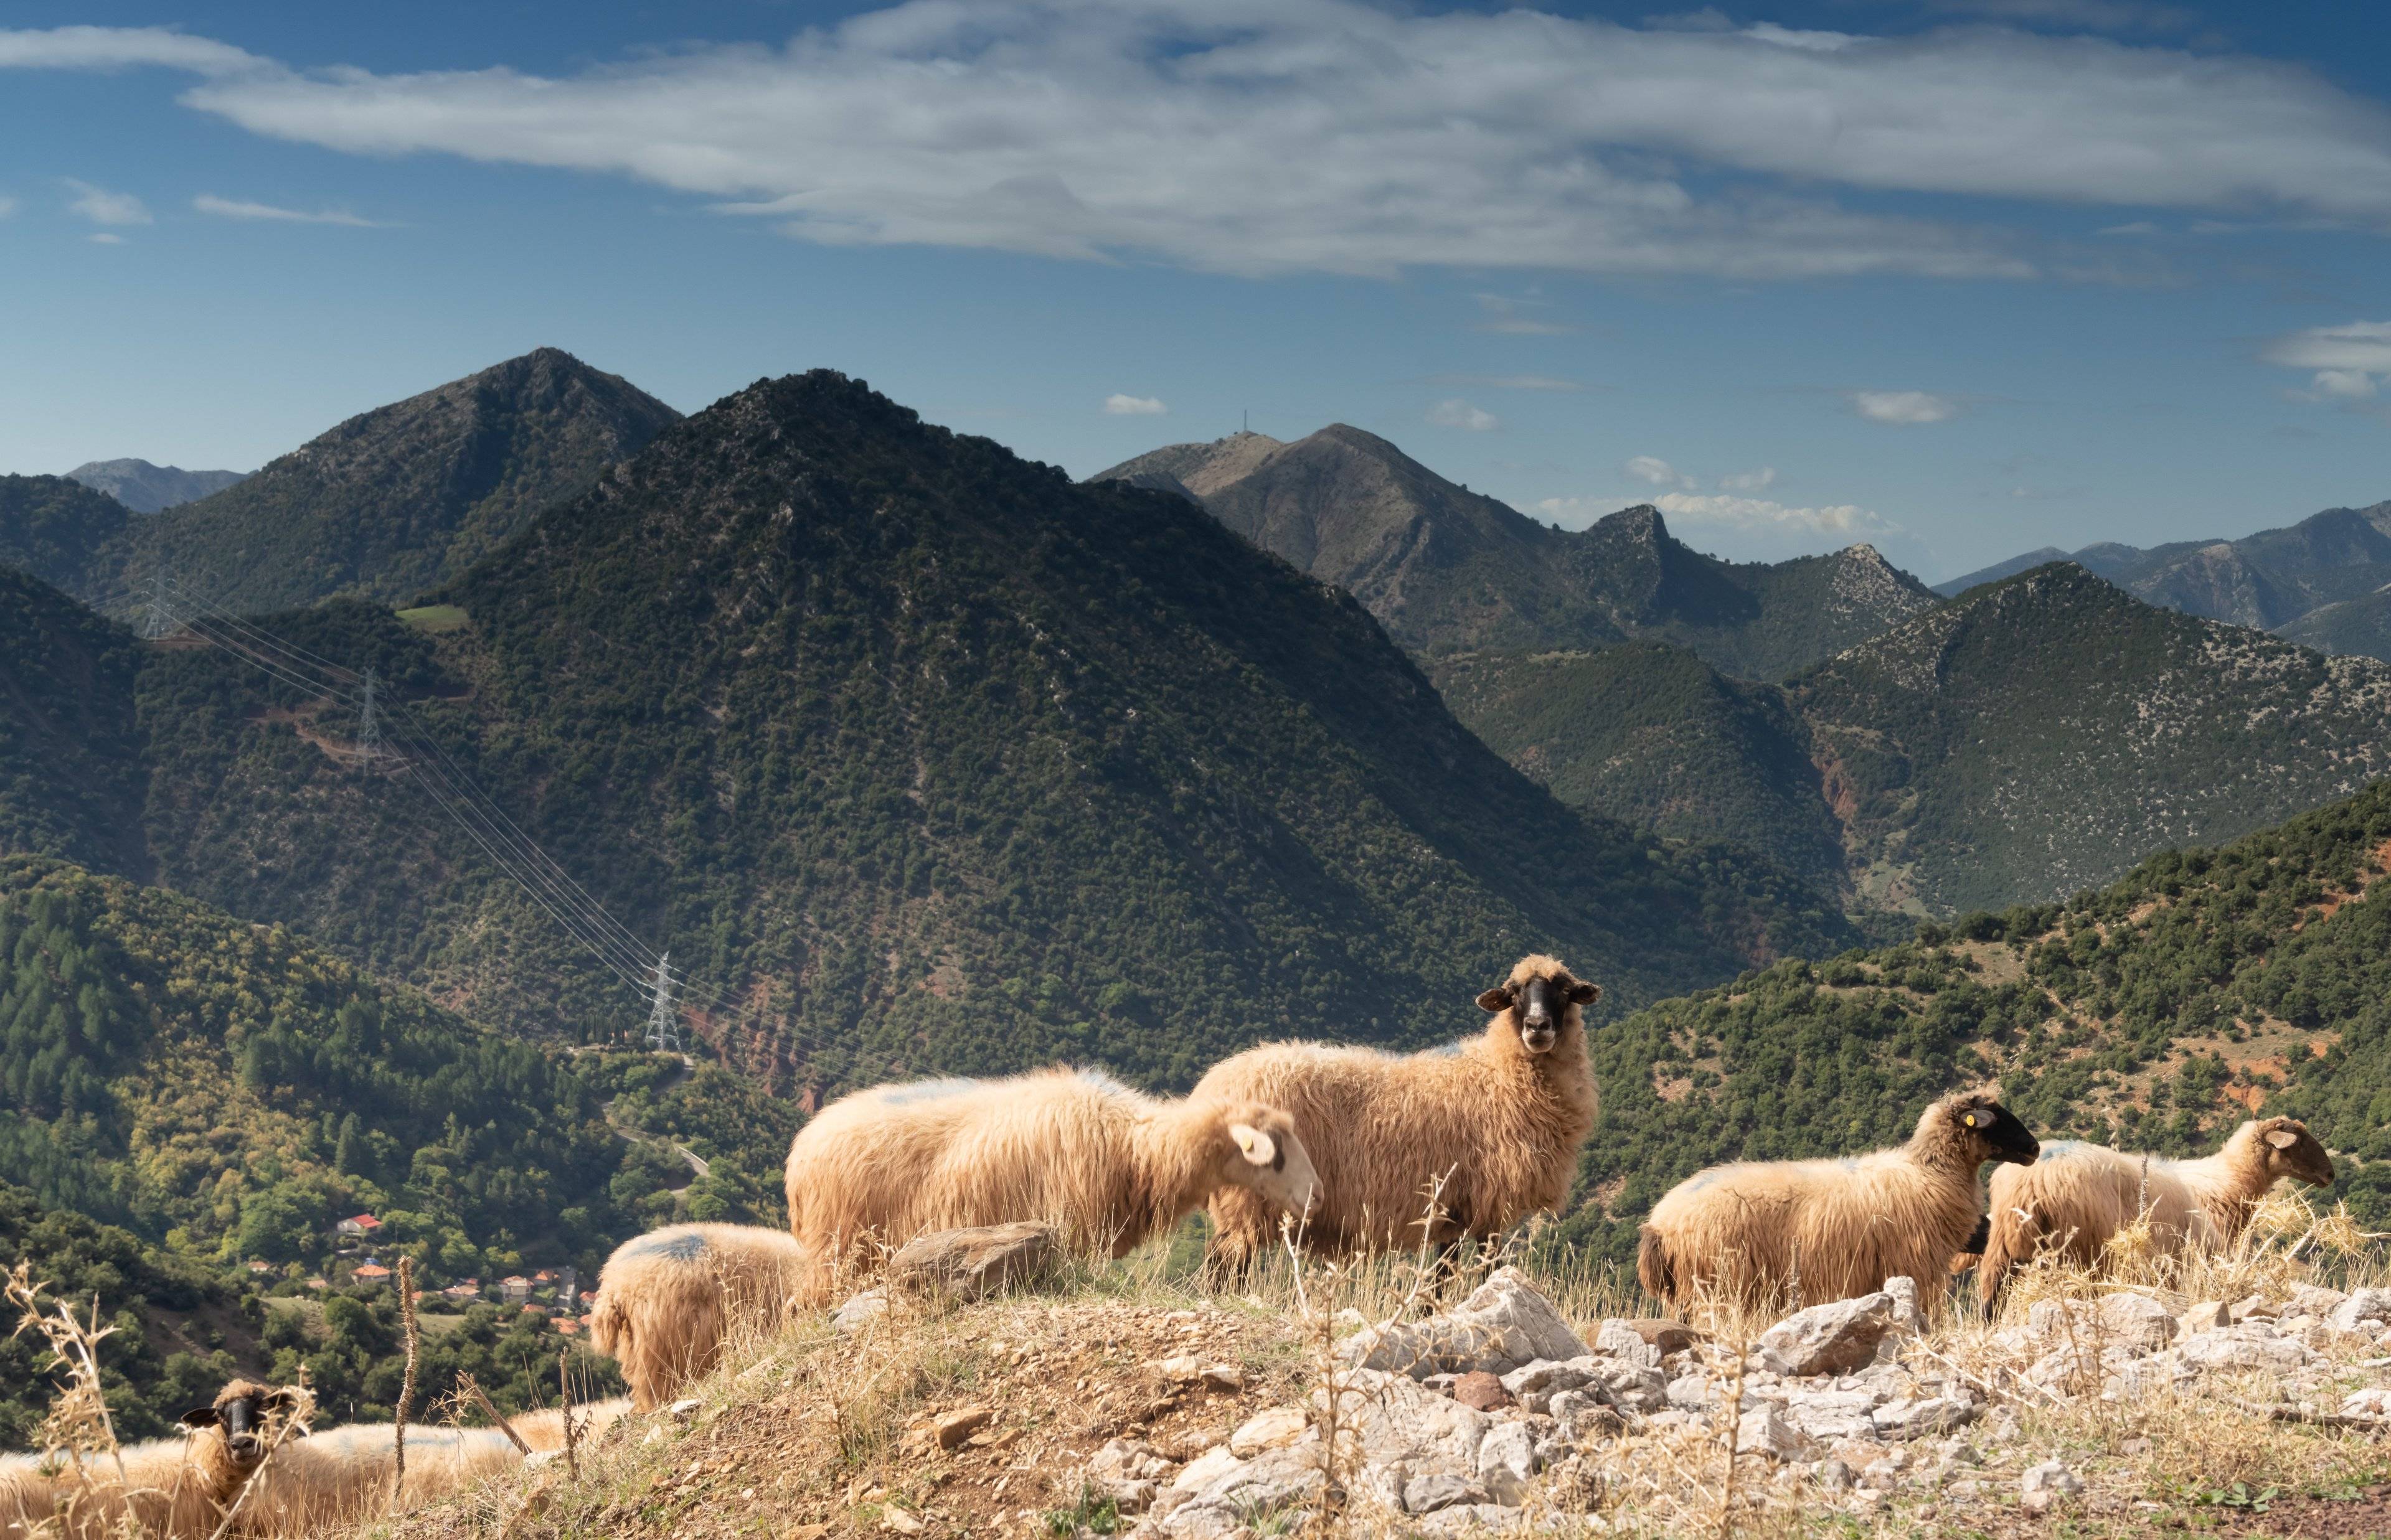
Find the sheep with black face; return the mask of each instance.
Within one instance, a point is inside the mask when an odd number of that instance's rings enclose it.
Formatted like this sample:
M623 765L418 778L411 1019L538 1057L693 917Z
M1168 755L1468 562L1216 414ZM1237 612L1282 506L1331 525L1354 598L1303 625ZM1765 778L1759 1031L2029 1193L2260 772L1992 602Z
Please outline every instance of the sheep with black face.
M123 1449L120 1460L102 1455L84 1456L80 1468L65 1456L0 1455L0 1536L51 1535L69 1540L137 1534L158 1540L204 1540L217 1530L226 1510L266 1457L274 1426L304 1406L303 1393L237 1379L225 1386L213 1402L183 1414L184 1437L142 1442Z
M1491 1017L1478 1035L1441 1049L1402 1056L1370 1048L1297 1042L1260 1046L1223 1060L1197 1082L1196 1097L1244 1097L1285 1108L1305 1131L1324 1198L1303 1231L1309 1243L1332 1251L1402 1250L1498 1235L1534 1213L1557 1209L1566 1198L1599 1108L1582 1013L1600 996L1600 986L1576 978L1558 959L1540 955L1523 958L1476 1003ZM1222 1188L1210 1202L1217 1252L1228 1263L1241 1264L1278 1242L1278 1216L1242 1193Z
M1970 1239L1984 1213L1977 1173L1989 1161L2031 1165L2040 1150L2036 1139L1989 1089L1951 1094L1926 1109L1906 1145L1843 1159L1738 1163L1712 1168L1682 1182L1661 1200L1641 1229L1637 1273L1648 1292L1679 1311L1708 1294L1769 1303L1784 1299L1797 1277L1801 1303L1815 1304L1872 1293L1889 1278L1940 1279Z

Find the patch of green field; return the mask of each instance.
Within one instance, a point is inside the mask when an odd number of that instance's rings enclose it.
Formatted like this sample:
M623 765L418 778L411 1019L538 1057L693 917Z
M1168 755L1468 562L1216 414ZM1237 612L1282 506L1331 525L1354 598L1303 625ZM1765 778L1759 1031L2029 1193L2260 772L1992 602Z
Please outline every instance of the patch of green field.
M461 628L468 623L469 616L462 608L453 605L433 605L398 610L395 614L400 621L419 630L436 635L448 633Z

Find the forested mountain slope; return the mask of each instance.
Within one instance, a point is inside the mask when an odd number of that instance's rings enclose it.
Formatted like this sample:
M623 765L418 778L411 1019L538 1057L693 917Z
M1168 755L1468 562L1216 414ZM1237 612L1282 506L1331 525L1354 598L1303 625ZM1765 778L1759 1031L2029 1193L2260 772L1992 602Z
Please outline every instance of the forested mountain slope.
M111 615L139 612L153 579L169 578L198 596L247 614L304 605L341 593L401 601L455 576L523 529L543 507L582 492L610 466L636 452L679 415L649 395L555 349L542 349L346 421L222 491L154 515L134 516L110 497L61 478L0 478L0 563L20 566Z
M1486 654L1441 661L1436 674L1458 714L1487 741L1569 801L1674 834L1706 828L1770 853L1856 907L1934 914L2059 897L2111 879L2155 849L2231 837L2355 790L2391 766L2391 668L2369 659L2328 658L2264 635L2147 606L2070 563L2057 563L1963 596L1778 687L1738 685L1683 653L1650 648L1586 655Z
M148 780L133 704L139 653L132 635L55 589L17 570L0 565L0 853L36 852L138 876L149 866L140 819Z
M1635 637L1675 641L1738 676L1773 680L1828 657L1932 604L1933 594L1867 546L1776 564L1723 562L1677 542L1653 507L1624 509L1581 532L1561 531L1443 479L1379 437L1339 423L1289 444L1251 433L1157 450L1092 477L1181 490L1246 538L1358 597L1398 642L1424 659L1471 648L1590 648Z
M1582 1189L1592 1200L1565 1228L1613 1257L1632 1254L1635 1223L1675 1180L1719 1160L1782 1158L1855 1150L1898 1141L1927 1100L1957 1085L1997 1075L2007 1102L2041 1136L2074 1136L2174 1156L2207 1152L2245 1116L2283 1113L2303 1117L2343 1159L2336 1190L2369 1229L2391 1229L2391 785L2382 785L2218 849L2162 853L2108 887L2061 905L2029 905L1923 928L1915 942L1818 963L1790 962L1638 1012L1595 1037L1605 1126L1589 1149Z
M1716 852L1673 850L1562 807L1476 741L1358 604L1248 545L1178 497L1074 484L988 442L946 433L843 377L821 373L757 384L665 433L646 453L441 596L465 623L433 636L361 605L336 603L273 624L310 652L378 670L391 693L576 877L705 987L733 992L707 1030L773 1083L1094 1058L1156 1081L1183 1081L1225 1048L1294 1032L1415 1041L1469 1024L1471 997L1521 952L1553 948L1631 1002L1732 974L1751 958L1839 944L1850 934L1832 909ZM140 686L154 777L148 825L163 879L247 917L281 919L484 1015L594 1035L635 1026L642 1001L588 958L421 796L409 747L360 775L352 708L315 703L221 654L158 648Z

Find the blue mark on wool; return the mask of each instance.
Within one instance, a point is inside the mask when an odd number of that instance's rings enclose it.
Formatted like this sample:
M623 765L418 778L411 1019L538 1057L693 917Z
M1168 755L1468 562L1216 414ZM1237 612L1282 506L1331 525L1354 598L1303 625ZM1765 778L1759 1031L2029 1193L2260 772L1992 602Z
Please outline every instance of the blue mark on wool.
M1859 1167L1860 1162L1858 1157L1846 1156L1838 1159L1836 1162L1840 1170L1847 1173L1856 1171Z
M2061 1140L2044 1143L2040 1147L2039 1160L2047 1161L2070 1155L2083 1148L2081 1141L2072 1140Z
M1075 1072L1078 1079L1084 1084L1107 1095L1119 1096L1130 1096L1137 1094L1110 1073L1101 1069L1082 1067Z
M885 1105L899 1106L950 1097L967 1093L976 1088L980 1083L967 1078L947 1078L919 1082L888 1088L880 1093L880 1098Z
M693 1262L708 1251L708 1243L704 1234L693 1231L678 1232L662 1232L643 1238L621 1254L627 1259L648 1256L661 1256L671 1261L682 1263Z
M1718 1180L1720 1173L1714 1170L1700 1172L1684 1184L1684 1189L1689 1192L1701 1190Z
M1424 1050L1425 1055L1448 1058L1460 1056L1467 1046L1469 1039L1461 1039Z

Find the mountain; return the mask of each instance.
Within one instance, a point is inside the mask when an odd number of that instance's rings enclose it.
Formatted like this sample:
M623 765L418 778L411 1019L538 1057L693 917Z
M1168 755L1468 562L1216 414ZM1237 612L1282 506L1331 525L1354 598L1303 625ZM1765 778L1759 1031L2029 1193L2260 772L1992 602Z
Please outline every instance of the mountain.
M0 568L12 568L90 602L118 597L120 571L128 558L130 534L136 516L112 496L63 477L0 475Z
M1570 802L1665 831L1713 828L1830 885L1849 906L1933 914L2059 897L2110 879L2156 849L2230 838L2354 791L2391 765L2391 666L2356 658L2330 659L2274 637L2146 605L2072 563L2056 563L1968 593L1778 687L1738 687L1679 653L1621 650L1615 660L1489 655L1439 665L1458 714L1493 746Z
M2278 629L2278 634L2286 639L2332 655L2351 655L2391 660L2391 585L2383 590L2314 610Z
M150 869L140 821L148 780L133 703L140 655L131 635L39 580L13 568L0 567L0 851L46 854L137 875Z
M2391 1126L2381 1113L2391 1075L2391 782L2217 848L2162 852L2102 888L2061 904L2025 905L1921 928L1915 941L1818 962L1790 961L1634 1014L1594 1040L1604 1100L1604 1134L1590 1145L1580 1189L1591 1201L1561 1228L1614 1259L1633 1255L1636 1222L1677 1179L1715 1161L1850 1152L1899 1140L1924 1102L1955 1085L1997 1077L2006 1101L2038 1135L2075 1136L2172 1155L2205 1153L2250 1115L2298 1115L2344 1160L2333 1193L2366 1230L2391 1228Z
M2113 543L2093 545L2073 554L2071 560L2150 602L2197 616L2291 635L2299 622L2327 607L2364 598L2391 583L2391 502L2367 507L2326 509L2294 525L2268 530L2236 540L2193 540L2143 549ZM1948 596L2061 556L2049 547L1937 585L1938 592ZM2330 621L2311 632L2320 635L2344 635L2364 645L2336 648L2385 656L2362 626L2337 633Z
M155 515L137 516L114 498L65 477L0 477L0 562L24 569L103 611L122 616L140 611L151 579L168 576L193 594L245 614L301 606L343 592L395 602L450 579L519 533L542 507L584 491L610 466L636 452L679 415L616 377L597 371L558 350L542 349L422 394L354 417L223 491Z
M1342 424L1289 443L1247 432L1211 443L1166 446L1100 473L1091 481L1118 480L1192 497L1230 528L1310 573L1352 592L1400 644L1422 658L1482 648L1592 648L1635 637L1672 641L1743 677L1781 678L1932 605L1933 594L1863 545L1831 555L1773 564L1723 562L1677 542L1653 507L1623 509L1583 532L1560 531L1438 476L1385 440Z
M2071 559L2070 553L2054 546L2045 546L1932 585L1934 593L1947 597L1956 597L1972 588L2010 577L2049 562Z
M355 704L304 695L218 651L151 648L137 687L151 780L145 824L162 880L245 918L286 922L475 1014L604 1040L642 1024L637 957L619 973L595 964L428 799L452 760L632 930L727 999L706 1006L703 1028L736 1061L782 1086L934 1067L976 1072L1074 1057L1181 1084L1221 1050L1291 1033L1417 1043L1469 1024L1473 994L1523 951L1556 949L1630 1002L1731 974L1752 959L1849 941L1842 918L1789 883L1716 851L1671 848L1563 807L1473 738L1358 603L1251 547L1178 496L1071 482L989 442L938 430L845 377L821 373L760 383L666 430L639 456L438 595L416 625L346 599L269 622L293 649L378 672L392 756L359 773Z
M555 349L541 349L414 397L353 417L224 491L139 524L121 586L136 594L151 575L172 575L181 585L229 609L250 614L299 606L342 592L394 601L413 597L456 575L517 533L545 507L586 490L608 467L637 452L679 414L615 376L604 374Z
M1763 853L1827 892L1840 892L1845 880L1842 828L1821 790L1821 774L1809 756L1809 733L1780 688L1727 678L1688 650L1639 641L1587 652L1454 655L1430 663L1430 676L1457 716L1493 748L1566 802L1680 839L1718 840Z
M177 467L161 467L137 457L87 462L66 473L66 478L111 495L136 513L151 513L197 500L239 482L247 473L226 470L187 470Z

